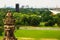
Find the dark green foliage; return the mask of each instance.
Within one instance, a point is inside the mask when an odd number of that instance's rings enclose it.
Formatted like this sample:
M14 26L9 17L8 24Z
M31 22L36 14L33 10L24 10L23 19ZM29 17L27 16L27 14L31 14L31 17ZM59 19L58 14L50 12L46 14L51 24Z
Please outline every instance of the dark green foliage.
M36 16L35 17L33 16L31 20L32 21L30 21L32 26L38 26L40 23L40 19L39 21L40 18Z
M60 14L59 12L56 16L56 22L59 27L60 25Z
M46 25L44 26L51 26L55 25L55 21L51 20L50 20L44 24Z
M4 30L2 26L0 26L0 36L4 35L2 34Z
M29 17L27 18L27 16L22 17L22 19L19 20L19 21L17 21L17 26L19 24L19 25L30 25L31 26L32 25L32 26L38 26L40 24L40 21L38 17L36 18L36 17L33 16L32 17ZM38 18L38 19L37 18Z
M31 24L32 17L28 17L28 21L27 19L28 25L32 25Z
M21 22L21 25L29 25L27 24L27 20L28 20L26 16L24 16L21 20L20 18Z
M12 10L12 13L16 21L15 25L31 25L29 26L33 25L31 26L36 26L40 25L40 22L48 22L46 23L44 24L47 25L51 26L55 24L56 22L59 27L60 25L60 14L57 14L55 17L51 15L53 13L46 8L39 8L41 9L35 8L20 8L20 9L19 13L15 12L15 9L13 8L1 8L0 11L0 26L4 25L3 24L3 19L4 19L7 12L7 10L10 10L8 9ZM50 20L50 21L49 22L49 20Z

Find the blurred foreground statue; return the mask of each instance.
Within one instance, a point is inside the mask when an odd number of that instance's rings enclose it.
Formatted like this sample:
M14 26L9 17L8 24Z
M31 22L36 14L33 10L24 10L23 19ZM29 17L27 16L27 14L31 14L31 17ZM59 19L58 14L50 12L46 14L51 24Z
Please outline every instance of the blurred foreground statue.
M15 20L12 15L10 10L8 10L7 14L4 20L3 19L4 25L4 30L5 34L4 35L4 39L2 40L17 40L14 35L15 25L14 26Z

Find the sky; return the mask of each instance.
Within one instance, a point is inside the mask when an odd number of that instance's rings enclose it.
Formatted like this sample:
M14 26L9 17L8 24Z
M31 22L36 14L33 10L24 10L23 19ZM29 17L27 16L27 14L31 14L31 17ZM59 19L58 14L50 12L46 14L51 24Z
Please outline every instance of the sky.
M20 7L23 5L26 7L26 5L29 5L29 7L38 8L57 8L55 7L60 8L60 0L0 0L0 8L5 7L14 7L15 9L15 4L18 3L19 3Z

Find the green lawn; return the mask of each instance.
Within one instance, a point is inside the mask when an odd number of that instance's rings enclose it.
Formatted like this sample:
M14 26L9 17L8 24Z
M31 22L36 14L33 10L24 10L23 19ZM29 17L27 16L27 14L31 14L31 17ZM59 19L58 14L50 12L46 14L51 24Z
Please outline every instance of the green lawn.
M24 37L37 38L56 38L60 39L60 30L17 30L15 33L16 37Z
M38 38L36 39L43 38L55 38L60 40L60 30L16 30L15 32L15 36L19 38L18 39L21 37L28 38ZM0 38L1 39L2 39L2 35Z

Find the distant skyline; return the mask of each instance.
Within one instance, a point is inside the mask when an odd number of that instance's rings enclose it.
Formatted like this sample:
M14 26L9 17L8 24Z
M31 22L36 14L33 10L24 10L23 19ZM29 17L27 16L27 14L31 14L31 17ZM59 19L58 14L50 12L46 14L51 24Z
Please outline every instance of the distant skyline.
M29 7L38 8L57 8L55 7L60 8L60 0L0 0L0 8L7 7L11 7L15 8L15 4L18 3L19 3L20 7L23 5L25 6L28 5Z

